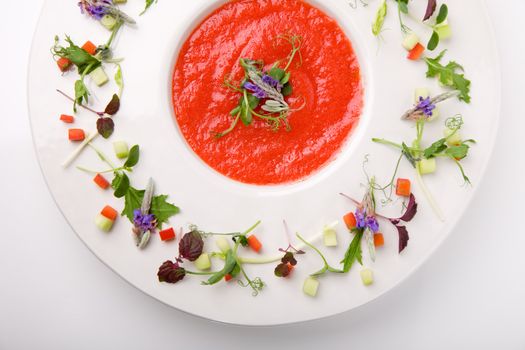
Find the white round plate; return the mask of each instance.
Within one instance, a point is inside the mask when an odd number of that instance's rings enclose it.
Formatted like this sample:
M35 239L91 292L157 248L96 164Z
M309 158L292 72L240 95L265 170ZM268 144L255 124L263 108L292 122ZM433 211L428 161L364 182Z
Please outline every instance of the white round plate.
M311 251L300 258L299 265L290 278L280 280L272 275L275 264L245 267L252 277L260 276L268 286L255 298L249 289L225 282L212 287L200 286L201 278L190 276L176 285L158 283L156 272L161 263L177 255L178 242L164 243L155 235L146 250L138 250L132 240L129 221L119 218L111 234L102 233L94 226L94 218L106 203L120 209L124 204L110 193L99 190L92 184L90 176L72 167L65 169L60 164L76 146L67 141L67 126L58 121L59 114L71 112L71 103L55 92L57 88L71 93L76 73L60 76L50 52L54 36L67 34L80 43L88 39L96 43L105 42L109 33L94 21L81 15L74 1L49 0L45 3L35 36L30 61L28 90L30 115L35 145L42 170L52 194L68 222L90 250L119 275L141 290L159 300L182 311L221 322L246 325L274 325L317 319L354 309L389 291L418 267L453 230L454 225L467 207L488 163L498 126L500 89L499 66L494 39L484 4L478 0L448 1L453 37L440 46L449 50L444 60L454 59L465 67L467 77L472 80L472 104L449 101L440 105L441 119L427 127L425 137L430 140L441 138L444 118L461 112L466 122L461 134L478 141L463 164L472 181L472 186L465 186L455 165L440 160L437 173L424 178L446 216L444 223L437 219L418 187L413 188L419 203L419 213L408 226L411 237L407 249L398 255L397 231L387 223L381 223L387 245L380 249L375 264L368 260L366 250L364 264L374 270L375 283L367 288L361 283L357 264L348 274L322 276L318 297L312 298L302 293L302 283L307 275L321 267L321 259ZM442 91L436 81L425 78L425 63L406 60L393 3L380 40L373 37L370 29L378 2L354 9L344 0L309 0L338 21L351 40L360 60L365 89L365 109L357 128L336 160L309 179L288 186L258 187L234 182L216 173L200 161L188 148L175 123L170 98L171 73L178 48L191 29L222 1L195 0L190 1L160 1L143 16L138 17L143 2L131 2L123 8L138 20L138 28L125 28L118 39L116 55L126 57L122 64L125 86L121 110L115 118L116 130L110 141L121 140L142 146L141 161L131 176L133 186L143 189L149 177L154 177L158 193L169 194L170 200L182 209L182 213L172 218L170 225L179 228L194 222L204 229L218 232L243 230L259 219L263 221L256 234L264 244L264 255L276 255L278 248L288 246L282 222L286 220L292 231L309 238L318 235L325 224L338 220L354 206L338 194L343 192L360 199L363 195L365 178L362 169L363 158L369 154L368 172L375 175L380 182L388 182L399 154L393 150L370 142L371 137L383 137L400 141L414 139L415 131L412 124L400 120L400 116L413 102L413 88L428 86L434 94ZM341 222L338 226L339 246L334 249L322 248L331 264L337 265L351 239ZM93 105L103 107L116 88L111 82L101 90L91 86ZM87 148L74 164L100 169L105 168L94 152ZM84 111L79 112L75 126L93 131L96 118ZM414 179L414 170L403 160L399 176ZM112 154L112 143L99 138L94 142L108 154ZM430 34L423 26L407 22L421 33ZM399 209L379 208L383 211L399 215ZM424 13L423 3L417 13Z

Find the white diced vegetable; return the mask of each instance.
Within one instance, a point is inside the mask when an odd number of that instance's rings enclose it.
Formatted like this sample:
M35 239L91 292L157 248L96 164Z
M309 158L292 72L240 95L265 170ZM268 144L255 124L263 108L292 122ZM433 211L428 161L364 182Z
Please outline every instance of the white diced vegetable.
M96 218L95 219L95 223L98 228L102 231L104 232L108 232L110 231L112 227L114 222L101 214L98 214Z
M89 75L92 80L94 81L97 86L101 86L108 82L109 80L108 76L107 75L102 67L98 67L92 71Z
M407 51L411 51L419 42L420 41L418 35L412 32L411 32L405 36L403 42L402 41L402 45Z
M364 285L367 286L371 285L374 281L373 272L372 270L368 268L364 268L360 273L361 278Z
M429 159L423 159L418 162L418 168L421 175L423 175L430 174L435 172L437 167L436 160L435 158L431 158Z
M197 269L203 271L205 270L209 270L211 267L211 261L209 255L206 253L202 253L197 260L195 260L194 264Z
M117 22L116 18L110 15L106 14L100 19L100 23L107 29L111 31L112 31L117 23Z
M414 95L414 99L415 103L418 103L420 97L425 98L429 97L430 96L430 92L428 88L416 88L415 91Z
M215 241L216 244L220 251L225 254L231 249L229 241L224 237L218 237Z
M318 289L320 283L319 282L316 278L309 276L305 281L303 287L303 292L307 295L314 297L317 295Z
M128 157L129 153L129 148L127 143L123 141L118 141L113 143L113 145L114 151L118 159L124 159Z
M462 140L461 134L459 130L454 131L454 130L447 128L445 128L444 133L444 137L447 138L447 144L450 146L461 144Z
M335 228L337 224L337 223L334 224L325 226L323 229L323 241L325 246L328 247L334 247L338 245L337 238L337 234Z

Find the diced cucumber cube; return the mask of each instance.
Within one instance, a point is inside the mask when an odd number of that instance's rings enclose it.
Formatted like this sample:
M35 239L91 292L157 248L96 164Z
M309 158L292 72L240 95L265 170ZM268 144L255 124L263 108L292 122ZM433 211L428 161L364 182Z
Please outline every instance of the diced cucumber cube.
M202 253L197 260L194 261L194 264L197 269L202 271L207 270L209 270L211 267L211 261L209 255L206 253Z
M307 295L313 297L317 296L318 288L320 283L319 282L316 278L309 276L305 281L303 285L303 292Z
M100 22L104 27L110 31L112 31L117 23L117 22L116 18L110 15L106 14L100 20Z
M102 67L97 67L96 69L92 71L89 75L93 81L94 81L97 86L101 86L108 82L109 80L108 76L107 75Z
M414 99L415 103L418 103L420 97L424 98L424 99L430 96L430 92L428 88L416 88L415 91L414 95Z
M113 145L114 151L118 159L123 159L127 158L129 154L129 150L128 145L126 142L122 141L118 141L113 143Z
M373 272L371 269L365 268L360 272L360 274L361 278L364 285L367 286L371 285L374 281Z
M102 231L105 232L109 232L111 229L113 225L114 221L111 220L100 214L99 213L95 219L95 223L98 228Z
M452 35L452 31L450 25L448 24L448 20L445 20L445 21L436 26L435 29L439 36L440 40L444 40L450 38Z
M337 235L336 230L332 227L325 227L323 230L323 241L325 246L328 247L334 247L338 245L337 239Z
M462 138L461 134L459 130L454 131L454 130L447 128L445 128L444 133L444 137L447 138L447 145L452 146L456 145L461 144L462 140Z
M437 167L436 160L435 158L431 158L429 159L423 159L418 162L418 168L421 175L423 175L430 174L435 172Z
M220 251L225 254L231 249L229 241L224 237L218 237L215 241L216 244Z
M419 42L420 41L418 35L412 32L411 32L405 36L403 42L402 41L402 45L407 51L411 51Z

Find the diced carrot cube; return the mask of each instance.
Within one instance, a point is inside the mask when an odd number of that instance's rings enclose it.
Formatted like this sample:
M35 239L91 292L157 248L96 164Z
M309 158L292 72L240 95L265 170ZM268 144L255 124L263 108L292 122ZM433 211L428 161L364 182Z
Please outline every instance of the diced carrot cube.
M398 180L397 178L396 189L396 194L399 196L409 197L411 193L411 184L410 180L401 178L399 178Z
M233 277L231 274L226 274L224 278L224 279L226 282L230 281Z
M352 212L350 212L344 216L343 219L348 229L351 230L355 228L357 224L355 216L356 215Z
M382 233L378 233L374 234L374 243L375 247L380 247L384 245L385 241L384 242L384 237Z
M93 180L100 188L105 189L109 188L110 184L101 174L97 174L94 178Z
M110 220L115 221L118 216L118 212L113 208L111 206L107 205L102 209L101 214L102 215Z
M159 232L160 239L163 241L167 241L175 239L176 236L173 228L169 228Z
M259 253L262 247L262 245L255 235L250 235L252 236L247 237L248 244L255 252Z
M95 55L97 48L91 41L86 41L82 47L82 49L83 49L91 55Z
M68 59L64 57L62 57L57 60L57 65L60 70L60 71L64 72L68 70L71 66L71 61Z
M60 120L64 122L65 123L73 123L74 121L74 117L70 115L67 115L63 114L60 116Z
M419 60L421 57L425 49L424 46L419 43L410 51L409 52L407 58L411 60Z
M68 136L70 141L83 141L85 138L85 134L84 130L80 129L69 129L68 132Z

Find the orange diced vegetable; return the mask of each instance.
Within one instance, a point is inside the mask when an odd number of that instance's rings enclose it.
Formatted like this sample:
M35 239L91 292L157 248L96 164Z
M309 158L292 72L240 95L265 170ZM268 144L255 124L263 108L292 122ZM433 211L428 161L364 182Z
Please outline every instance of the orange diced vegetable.
M419 43L413 48L413 49L409 51L407 58L411 60L419 60L421 57L425 49L424 46Z
M397 178L396 190L396 194L399 196L409 197L411 193L411 184L410 180L401 178Z
M97 174L94 178L93 180L99 187L103 189L107 189L110 185L110 184L101 174Z
M384 242L384 237L382 233L378 233L374 234L374 243L375 247L380 247L384 245L385 241Z
M343 219L348 229L351 230L355 228L357 223L356 220L355 216L353 212L350 212L344 216Z
M74 121L74 117L70 115L67 115L63 114L60 116L60 120L64 122L65 123L73 123Z
M227 283L229 281L233 278L231 274L226 274L224 278L224 279Z
M82 47L82 49L83 49L91 55L95 55L97 48L91 41L86 41Z
M85 134L84 130L80 129L69 129L68 132L68 136L70 141L83 141L85 138Z
M167 241L175 239L176 236L173 228L169 228L159 232L159 235L162 241Z
M255 235L250 235L252 236L247 237L248 244L256 253L260 252L262 245Z
M118 212L113 208L111 206L107 205L102 209L101 214L102 215L107 218L113 221L115 221L118 216Z
M57 64L60 70L60 71L64 72L68 70L71 66L71 61L68 59L64 57L62 57L57 60Z

